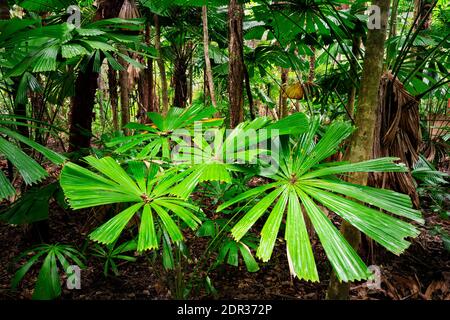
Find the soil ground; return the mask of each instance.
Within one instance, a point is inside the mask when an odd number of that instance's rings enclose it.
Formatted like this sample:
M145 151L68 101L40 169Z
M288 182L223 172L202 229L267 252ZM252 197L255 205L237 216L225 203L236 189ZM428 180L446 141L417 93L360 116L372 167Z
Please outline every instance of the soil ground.
M430 213L425 213L426 223L421 229L421 235L412 241L411 247L401 256L396 256L377 246L364 244L362 256L371 264L379 266L381 273L381 289L369 289L365 283L354 283L351 288L351 299L393 299L397 300L414 299L443 299L450 300L450 254L445 249L439 236L434 235L432 229L439 224L449 233L450 223ZM265 264L260 263L261 269L258 273L248 273L244 267L222 266L210 273L210 278L218 293L214 296L208 295L202 287L191 295L192 299L324 299L329 276L330 268L320 244L313 238L313 242L321 283L315 283L300 281L290 276L283 243L277 243L272 260ZM81 290L67 290L64 285L61 299L170 299L175 297L173 283L164 273L159 264L153 264L144 256L138 256L136 263L126 263L119 266L120 275L104 278L102 262L94 257L88 256L86 269L82 270ZM0 229L0 299L30 299L37 274L37 269L28 274L15 293L9 289L14 267L11 263L18 254L33 245L30 230L22 226L13 226L2 223ZM70 243L82 248L89 230L98 225L95 219L99 213L91 210L77 211L65 211L54 202L50 208L50 242ZM196 263L194 257L200 257L206 245L206 239L193 241L188 237L187 243L194 261L186 267L185 277L189 278Z

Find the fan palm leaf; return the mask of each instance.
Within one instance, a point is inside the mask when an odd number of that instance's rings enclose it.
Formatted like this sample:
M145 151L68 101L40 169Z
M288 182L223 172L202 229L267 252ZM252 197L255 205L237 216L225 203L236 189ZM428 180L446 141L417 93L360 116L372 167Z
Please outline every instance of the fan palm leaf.
M183 240L183 235L175 220L176 216L194 231L201 223L200 219L194 214L200 209L178 198L170 195L171 189L181 176L172 170L158 175L158 168L152 165L148 169L143 162L132 162L129 166L131 176L113 159L109 157L98 159L89 155L85 160L97 173L73 163L67 163L61 173L60 183L71 207L75 209L79 209L102 205L118 203L126 203L130 205L94 231L89 235L90 239L105 244L110 244L117 240L132 217L137 215L140 219L137 250L142 251L159 248L159 240L156 234L156 225L167 232L174 243Z
M42 167L31 157L24 152L18 144L19 142L23 145L26 145L38 152L55 164L62 164L66 159L65 157L12 130L7 127L9 125L22 125L24 124L13 120L8 120L8 117L0 120L0 154L4 156L16 167L26 184L29 185L36 183L48 176L47 171ZM16 191L9 180L6 177L2 171L0 171L0 200L4 199L13 195L17 192Z
M407 168L403 165L395 163L396 158L383 158L357 163L319 163L336 152L341 142L352 133L352 127L345 123L337 122L329 126L325 133L319 141L315 142L315 138L318 128L318 121L312 121L309 132L301 135L293 144L284 146L280 161L280 170L275 174L265 176L273 181L269 184L252 189L221 205L216 211L220 211L234 204L245 200L259 198L258 202L233 226L231 233L237 242L252 228L252 226L269 211L261 232L261 240L256 256L265 261L269 261L286 214L285 229L286 248L291 273L301 279L315 281L319 279L304 217L309 218L332 266L340 280L345 282L365 279L370 276L370 272L356 252L348 243L327 216L323 208L328 208L371 238L395 254L400 254L410 245L406 238L418 236L419 232L415 226L398 218L403 217L423 224L423 220L419 211L413 209L410 197L393 191L351 184L342 180L343 175L354 172L406 172ZM368 206L378 207L381 211Z

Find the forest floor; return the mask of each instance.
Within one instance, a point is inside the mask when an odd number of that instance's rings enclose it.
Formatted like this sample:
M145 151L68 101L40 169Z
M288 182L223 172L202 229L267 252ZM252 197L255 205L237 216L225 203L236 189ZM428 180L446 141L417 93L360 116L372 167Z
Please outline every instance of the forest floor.
M360 254L368 264L377 266L381 272L381 287L377 289L369 289L365 283L354 283L351 288L351 299L391 299L395 300L418 299L427 299L450 300L450 252L446 250L440 237L432 231L439 226L450 235L450 220L444 220L429 211L425 202L423 212L426 223L420 227L421 233L403 255L397 256L388 252L379 246L363 241ZM223 265L208 274L217 292L215 296L207 295L203 286L190 295L189 299L324 299L331 269L316 235L311 239L315 254L316 262L321 282L319 284L291 278L284 243L279 240L269 262L260 264L260 270L255 273L249 273L240 261L239 267ZM154 263L145 255L136 256L137 261L119 265L119 276L110 276L106 278L103 274L103 261L92 256L88 245L86 268L81 271L81 290L68 290L64 284L61 299L69 300L120 299L176 299L173 277L164 272L160 262ZM10 290L10 282L18 265L13 264L14 258L37 243L33 230L26 226L12 226L0 221L0 299L30 299L39 270L35 268L25 276L17 291ZM50 243L72 244L80 249L86 248L87 235L105 219L106 210L93 209L73 211L63 209L54 201L50 204L48 232ZM198 258L202 256L208 243L207 239L195 237L190 233L186 233L186 243L193 261L185 267L184 278L190 279ZM214 207L208 198L199 194L194 197L204 204L205 212L208 216L214 216L214 212L208 209ZM51 176L56 177L59 173L57 167L47 168ZM335 215L331 216L337 226L339 222ZM257 225L254 231L261 230L261 225ZM0 210L8 205L3 201ZM4 169L6 163L0 163L0 168Z
M354 284L351 288L351 299L443 299L450 300L450 253L446 251L440 238L434 235L431 229L440 224L445 231L450 231L450 223L437 218L434 214L425 214L426 222L419 237L413 240L411 247L401 256L395 256L376 246L371 254L365 255L367 260L381 269L381 289L369 289L365 283ZM269 263L261 264L261 270L256 273L248 273L244 267L223 266L210 273L211 280L218 293L214 298L223 299L324 299L329 276L330 267L326 261L324 253L317 239L313 239L321 283L315 283L300 281L290 276L283 243L278 244ZM171 291L171 287L160 267L151 263L143 256L138 256L136 263L127 263L119 267L120 277L111 276L106 279L103 275L103 263L90 255L86 267L81 272L81 290L67 290L64 285L61 299L170 299L174 297ZM10 291L10 282L13 275L11 263L16 256L33 244L29 230L20 226L12 226L2 223L0 229L0 299L28 299L32 296L33 285L37 275L37 269L27 275L16 292ZM50 208L50 242L56 242L74 244L81 248L85 243L86 235L92 227L94 214L89 210L69 212L62 209L54 203ZM206 245L206 240L196 238L195 242L188 238L187 243L193 257L200 257ZM191 295L191 299L210 299L214 297L205 295L204 289ZM194 264L187 266L186 276L189 276ZM372 250L362 250L368 253Z

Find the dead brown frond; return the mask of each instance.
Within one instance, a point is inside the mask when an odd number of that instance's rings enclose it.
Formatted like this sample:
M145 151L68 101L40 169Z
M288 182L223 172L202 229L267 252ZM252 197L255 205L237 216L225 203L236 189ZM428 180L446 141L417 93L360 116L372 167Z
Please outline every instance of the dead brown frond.
M140 16L138 9L134 0L124 0L123 4L119 13L119 18L126 19L130 19L139 18Z
M384 74L381 80L379 91L379 96L380 100L375 131L375 137L373 155L374 158L385 157L397 157L411 169L419 156L419 148L422 140L421 135L419 119L419 101L413 96L406 91L402 83L389 72ZM419 200L414 181L410 172L406 173L381 173L371 174L369 178L370 185L386 188L398 191L409 195L417 208L419 205Z

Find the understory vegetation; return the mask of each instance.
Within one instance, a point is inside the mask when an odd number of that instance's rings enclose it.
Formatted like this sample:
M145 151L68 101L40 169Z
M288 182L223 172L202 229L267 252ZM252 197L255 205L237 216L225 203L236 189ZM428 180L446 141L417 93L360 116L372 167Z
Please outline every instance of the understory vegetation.
M450 299L450 219L448 187L450 124L450 4L444 0L332 0L250 1L228 0L9 0L0 2L0 234L2 254L0 261L0 297L11 299L86 299L105 298L185 299L230 298L240 294L254 298L379 299ZM260 292L247 291L253 284Z

